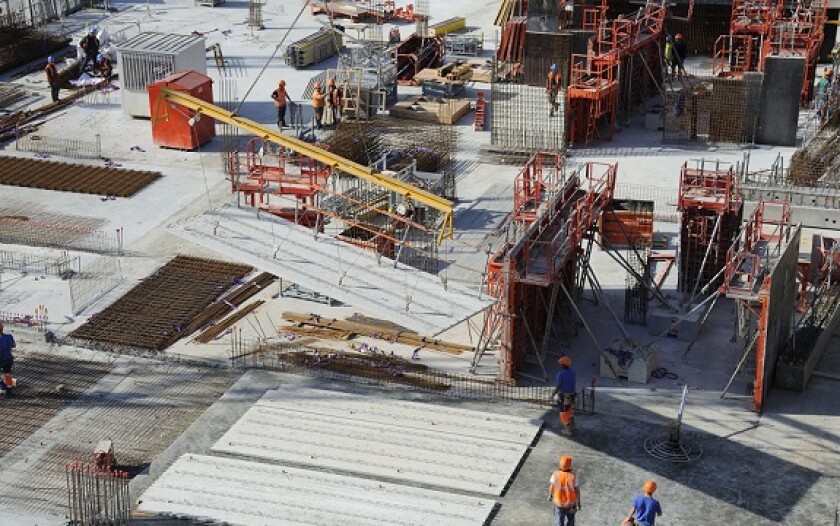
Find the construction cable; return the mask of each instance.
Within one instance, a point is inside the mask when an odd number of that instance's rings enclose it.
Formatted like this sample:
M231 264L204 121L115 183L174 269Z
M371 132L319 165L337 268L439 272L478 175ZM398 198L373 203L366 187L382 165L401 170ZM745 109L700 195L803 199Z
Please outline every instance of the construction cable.
M272 62L284 43L289 34L295 27L306 8L310 5L311 0L306 0L290 26L277 45L264 65L258 73L256 77L239 103L233 111L233 115L237 115L242 106L271 62Z

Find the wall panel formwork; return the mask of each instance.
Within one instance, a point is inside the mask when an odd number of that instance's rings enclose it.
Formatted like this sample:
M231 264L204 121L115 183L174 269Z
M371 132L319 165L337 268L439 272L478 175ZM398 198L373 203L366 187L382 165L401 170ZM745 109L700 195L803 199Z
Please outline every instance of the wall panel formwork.
M759 332L756 369L762 375L761 381L756 383L755 388L761 391L755 393L757 411L761 410L769 389L773 384L776 365L780 355L791 335L793 327L795 310L798 296L797 265L801 236L801 228L796 228L794 234L787 245L783 254L778 260L769 277L769 289L765 286L760 298L763 307L759 322Z

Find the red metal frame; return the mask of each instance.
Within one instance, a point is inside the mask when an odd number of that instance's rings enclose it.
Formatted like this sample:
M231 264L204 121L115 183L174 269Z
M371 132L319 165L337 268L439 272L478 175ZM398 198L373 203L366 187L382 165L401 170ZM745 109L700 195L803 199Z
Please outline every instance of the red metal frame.
M606 116L608 122L608 130L607 139L612 139L615 125L615 112L618 89L618 74L619 62L617 53L611 52L604 55L572 55L572 63L569 86L567 91L568 107L569 142L588 144L597 136L597 122Z
M547 188L544 167L550 167L557 173L561 171L563 159L562 155L556 153L538 152L529 159L514 180L514 220L528 226L536 220L538 211Z
M691 207L714 210L718 215L728 212L736 212L742 206L738 182L731 166L721 168L718 163L704 161L697 162L695 167L690 167L688 162L684 163L681 169L678 206L681 211Z
M548 320L551 294L556 292L551 285L559 283L571 284L577 268L582 242L586 234L597 225L600 214L612 201L618 165L589 162L575 175L565 181L518 242L506 244L492 256L487 265L487 292L498 301L488 311L482 338L486 340L498 333L500 342L500 380L512 383L516 371L524 363L527 347L535 345L534 337L544 331ZM540 153L532 157L523 169L518 200L521 205L539 194L538 183L545 174L539 172L549 163L560 163L556 155Z

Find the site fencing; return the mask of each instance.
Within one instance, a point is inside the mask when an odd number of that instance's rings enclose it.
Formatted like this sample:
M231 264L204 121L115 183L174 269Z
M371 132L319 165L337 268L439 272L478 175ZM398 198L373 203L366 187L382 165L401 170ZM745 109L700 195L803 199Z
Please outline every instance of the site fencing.
M0 272L10 270L28 273L29 272L62 277L79 272L80 268L80 258L76 256L71 257L66 251L57 256L36 254L4 250L0 252ZM0 281L0 290L2 287L2 281Z
M555 386L517 386L482 377L448 373L427 368L417 363L378 351L347 353L328 349L320 350L309 348L305 343L292 340L285 342L272 342L260 339L248 339L237 336L234 330L231 334L229 354L232 367L239 369L261 369L368 385L399 386L461 399L510 401L548 407L556 405L552 395ZM595 385L580 388L575 401L575 410L583 413L595 413Z
M104 254L121 255L123 251L123 231L120 227L112 234L97 228L99 224L97 220L83 221L90 218L63 216L39 212L37 216L31 217L28 211L15 207L1 207L0 212L0 243L40 247L48 247Z
M120 258L104 256L98 258L75 274L68 281L73 315L78 315L113 290L123 282L123 277L121 271Z
M97 159L101 158L101 142L99 134L96 135L94 140L68 139L58 138L32 134L28 134L21 137L16 138L15 145L16 150L81 159Z
M0 322L7 326L14 326L45 333L48 322L48 309L42 305L38 305L32 314L9 311L0 311Z

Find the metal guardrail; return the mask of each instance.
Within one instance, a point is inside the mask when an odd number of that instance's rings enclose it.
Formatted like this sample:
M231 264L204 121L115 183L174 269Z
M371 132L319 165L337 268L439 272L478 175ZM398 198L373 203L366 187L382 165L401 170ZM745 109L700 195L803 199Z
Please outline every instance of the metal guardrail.
M79 159L97 159L101 158L101 141L98 133L95 137L95 140L91 141L76 139L67 139L50 137L34 134L29 134L15 139L15 147L17 151L35 152L35 153L60 156Z

